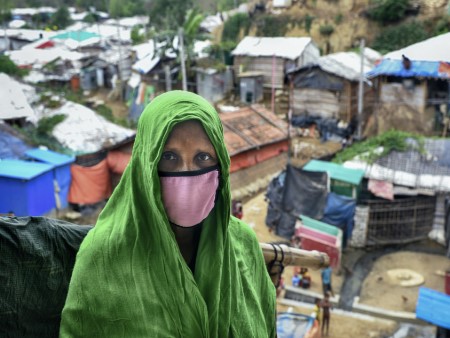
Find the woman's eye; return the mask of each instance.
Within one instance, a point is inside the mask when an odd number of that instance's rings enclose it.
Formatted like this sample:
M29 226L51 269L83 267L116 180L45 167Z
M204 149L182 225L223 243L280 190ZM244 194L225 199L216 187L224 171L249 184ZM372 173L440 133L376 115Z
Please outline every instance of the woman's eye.
M206 153L201 153L197 155L197 156L200 161L211 161L213 158L210 154Z
M163 160L169 161L176 160L176 155L174 153L170 152L164 152L161 157L162 161Z

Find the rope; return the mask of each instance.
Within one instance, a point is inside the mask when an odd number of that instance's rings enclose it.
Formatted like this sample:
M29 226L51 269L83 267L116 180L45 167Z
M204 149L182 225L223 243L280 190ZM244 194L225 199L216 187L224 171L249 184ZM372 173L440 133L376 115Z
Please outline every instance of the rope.
M285 267L282 262L283 262L284 258L284 252L281 246L270 243L268 243L272 246L275 256L275 257L270 263L269 261L268 268L269 274L271 277L276 276L278 276L277 282L275 286L277 288L279 287L281 279L281 276L283 272ZM277 260L278 256L278 252L277 247L278 247L281 253L281 260L279 261ZM278 271L274 272L273 271L274 268L278 269Z

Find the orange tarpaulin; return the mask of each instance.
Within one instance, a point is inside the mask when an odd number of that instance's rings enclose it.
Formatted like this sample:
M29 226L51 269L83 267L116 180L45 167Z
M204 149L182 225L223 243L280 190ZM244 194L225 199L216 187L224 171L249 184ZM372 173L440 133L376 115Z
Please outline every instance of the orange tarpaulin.
M102 201L107 198L109 198L112 192L109 169L107 160L105 159L95 165L90 167L85 167L74 164L71 165L71 170L72 180L68 197L68 202L76 204L93 204Z
M126 153L119 151L109 151L107 156L107 160L108 166L111 171L116 174L123 174L124 171L129 162L131 157L131 153Z

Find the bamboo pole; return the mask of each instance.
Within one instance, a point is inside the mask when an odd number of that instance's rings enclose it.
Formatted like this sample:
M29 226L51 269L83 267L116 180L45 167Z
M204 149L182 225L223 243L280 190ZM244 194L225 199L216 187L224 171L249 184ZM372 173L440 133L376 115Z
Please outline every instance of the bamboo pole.
M280 262L285 266L292 265L296 265L300 266L314 269L318 269L329 266L329 256L325 253L314 250L310 251L301 249L293 248L283 244L280 245L276 244L273 246L267 243L260 243L260 246L263 252L264 258L267 264L271 262L275 259Z
M293 248L283 244L277 244L259 243L262 250L265 261L268 266L268 271L275 286L278 287L282 272L282 270L285 266L292 265L296 265L308 268L317 269L329 266L329 257L326 253L320 252L315 250L311 251ZM269 265L275 261L276 264Z

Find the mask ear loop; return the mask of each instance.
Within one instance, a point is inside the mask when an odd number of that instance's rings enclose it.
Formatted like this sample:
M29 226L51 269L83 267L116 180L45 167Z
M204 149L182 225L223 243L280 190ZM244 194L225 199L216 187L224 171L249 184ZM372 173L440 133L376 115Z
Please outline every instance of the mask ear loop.
M281 276L285 268L283 264L284 258L284 252L281 246L270 243L270 244L273 248L275 256L273 260L269 262L267 266L268 268L269 274L271 277L278 276L277 279L275 286L277 288L280 286ZM277 246L281 253L281 260L278 260L278 253Z

